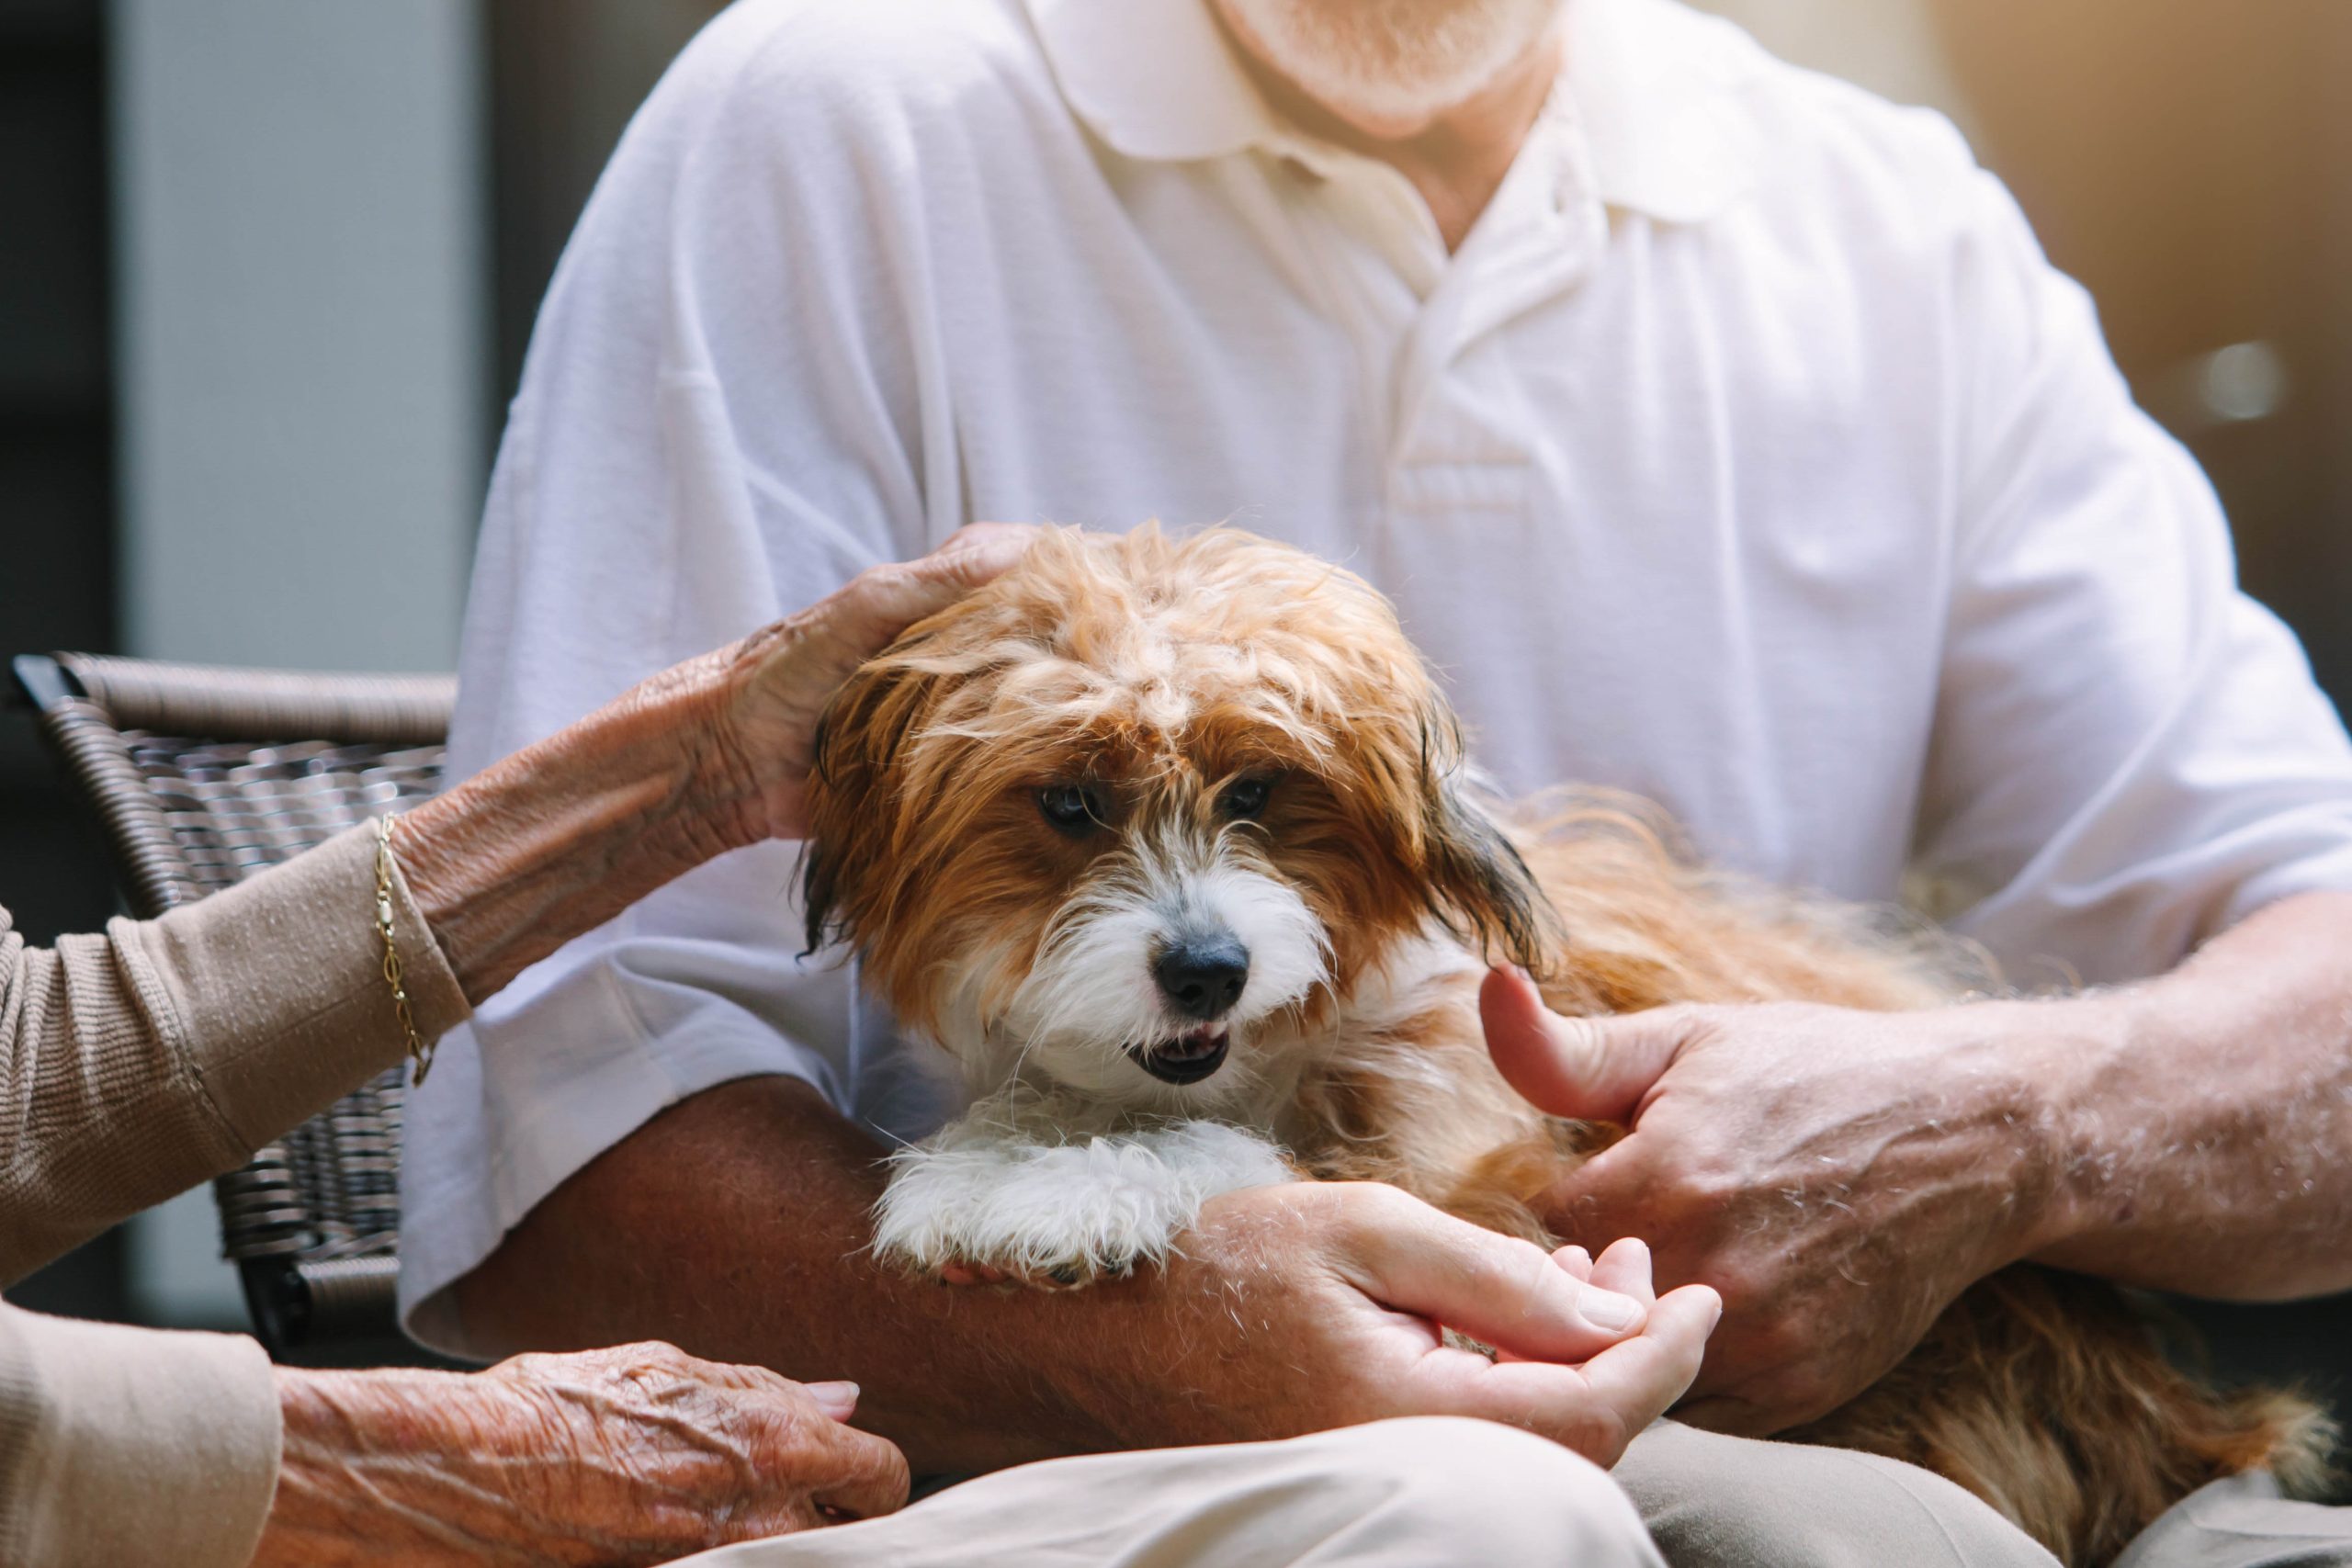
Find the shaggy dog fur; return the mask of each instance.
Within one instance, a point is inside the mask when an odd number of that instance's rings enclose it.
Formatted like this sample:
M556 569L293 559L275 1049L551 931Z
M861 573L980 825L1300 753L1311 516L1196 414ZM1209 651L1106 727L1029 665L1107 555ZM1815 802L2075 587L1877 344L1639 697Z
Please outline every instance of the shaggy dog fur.
M833 935L854 944L868 984L963 1064L972 1108L936 1137L898 1155L877 1220L876 1250L914 1272L977 1266L1027 1283L1068 1287L1159 1261L1211 1196L1295 1176L1385 1181L1496 1230L1550 1242L1532 1202L1617 1130L1544 1119L1507 1089L1484 1052L1476 993L1489 957L1525 965L1561 1013L1611 1014L1677 1003L1804 999L1889 1010L1938 1005L1981 983L1954 947L1847 909L1742 886L1689 864L1638 807L1569 796L1516 815L1489 810L1470 792L1457 724L1387 604L1356 577L1296 551L1227 529L1174 540L1149 527L1122 537L1050 530L1013 572L909 632L849 682L823 722L806 881L812 946ZM2165 1507L2210 1480L2267 1464L2294 1484L2313 1481L2327 1434L2312 1408L2280 1393L2220 1393L2174 1368L2127 1297L2098 1281L2018 1266L1965 1292L1894 1372L1796 1438L1880 1452L1932 1469L1979 1495L2072 1564L2105 1563Z

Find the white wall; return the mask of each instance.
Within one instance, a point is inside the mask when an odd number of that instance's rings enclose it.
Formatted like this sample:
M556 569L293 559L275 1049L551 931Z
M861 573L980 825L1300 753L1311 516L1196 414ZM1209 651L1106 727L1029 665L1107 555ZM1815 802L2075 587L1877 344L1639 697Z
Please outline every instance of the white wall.
M111 0L122 525L119 558L124 644L130 652L191 660L351 670L451 668L490 446L491 331L481 0ZM168 1323L243 1326L234 1271L220 1261L210 1195L202 1188L139 1217L130 1234L130 1283L141 1315Z
M481 0L112 0L119 313L122 625L130 651L164 658L345 669L449 668L486 464L490 358Z

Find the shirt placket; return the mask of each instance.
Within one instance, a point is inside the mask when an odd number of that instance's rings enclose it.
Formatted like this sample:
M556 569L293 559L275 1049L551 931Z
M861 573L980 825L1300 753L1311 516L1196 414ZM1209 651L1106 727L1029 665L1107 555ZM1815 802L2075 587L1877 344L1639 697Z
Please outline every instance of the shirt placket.
M1481 221L1444 271L1400 345L1392 379L1387 485L1391 508L1405 515L1523 511L1529 500L1532 457L1525 421L1494 417L1489 411L1516 406L1514 390L1487 381L1510 375L1510 356L1476 352L1485 341L1520 318L1572 290L1595 265L1607 238L1608 218L1596 191L1585 142L1565 93L1555 94Z

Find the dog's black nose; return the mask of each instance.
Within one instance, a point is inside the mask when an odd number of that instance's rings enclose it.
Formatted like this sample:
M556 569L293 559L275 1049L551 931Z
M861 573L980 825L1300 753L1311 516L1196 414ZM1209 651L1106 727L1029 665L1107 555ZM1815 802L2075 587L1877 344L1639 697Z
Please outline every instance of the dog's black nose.
M1229 1011L1240 998L1249 976L1249 951L1239 940L1229 933L1182 938L1171 943L1155 964L1155 973L1161 990L1175 1009L1190 1018L1211 1021Z

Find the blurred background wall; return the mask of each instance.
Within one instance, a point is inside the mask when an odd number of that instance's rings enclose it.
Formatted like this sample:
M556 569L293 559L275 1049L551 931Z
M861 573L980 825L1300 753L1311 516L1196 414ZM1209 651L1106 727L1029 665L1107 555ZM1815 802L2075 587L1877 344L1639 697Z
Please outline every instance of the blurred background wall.
M449 0L113 0L106 14L114 230L118 631L129 651L204 662L439 668L453 658L488 442L482 346L491 326L482 143L481 30L470 6Z
M0 0L0 653L68 648L347 668L447 667L480 496L539 295L607 152L669 58L718 6L710 0ZM2203 461L2233 514L2248 586L2297 626L2337 702L2352 702L2352 5L2315 0L1714 0L1785 57L1951 115L2019 196L2057 264L2090 286L2135 392ZM30 1304L164 1322L238 1321L226 1271L213 1263L209 1200L199 1194L87 1249L17 1293ZM102 862L54 792L22 716L0 715L0 890L31 940L98 925L112 908ZM2267 1336L2288 1364L2317 1321Z

